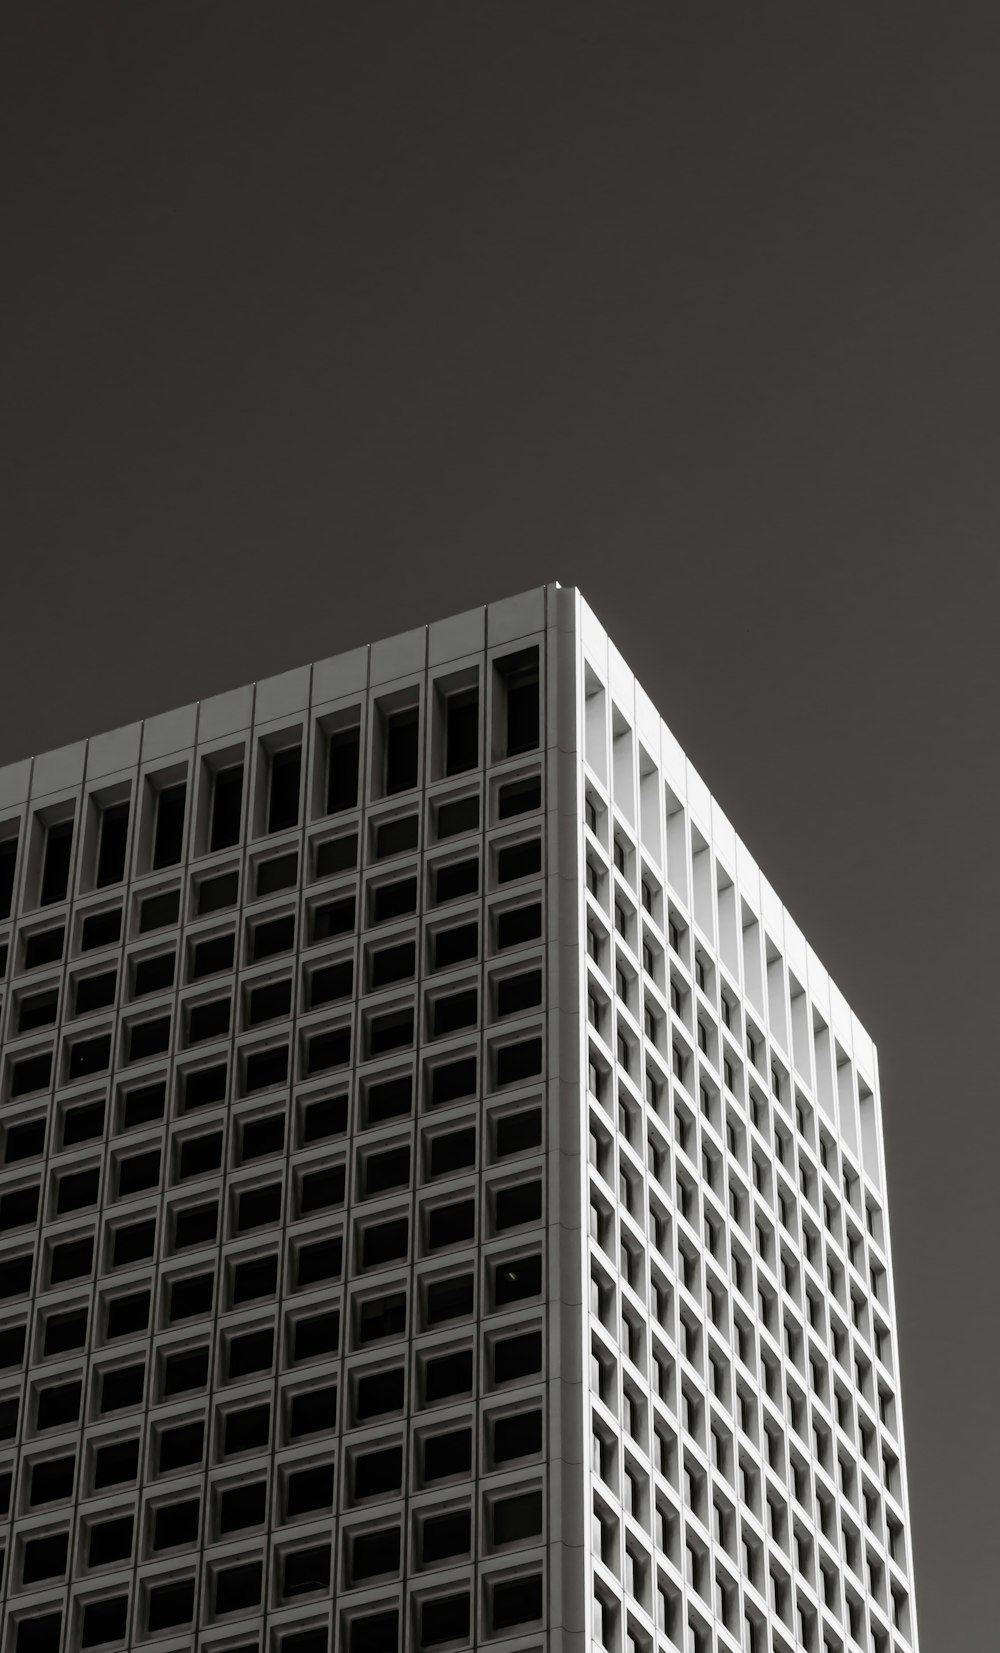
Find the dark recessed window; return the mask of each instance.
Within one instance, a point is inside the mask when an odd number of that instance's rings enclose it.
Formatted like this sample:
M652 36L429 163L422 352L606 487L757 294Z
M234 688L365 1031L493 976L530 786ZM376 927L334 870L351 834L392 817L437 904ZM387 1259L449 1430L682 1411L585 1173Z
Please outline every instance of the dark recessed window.
M228 996L217 1000L195 1004L188 1007L188 1042L192 1044L212 1039L224 1038L229 1032L231 1016L231 1002Z
M421 1560L426 1566L455 1557L468 1555L471 1544L471 1512L467 1509L438 1516L428 1516L421 1525Z
M410 979L415 974L416 960L416 946L414 941L409 940L400 944L382 948L369 954L368 970L371 990L377 990L396 981Z
M534 1108L503 1116L496 1123L496 1150L498 1158L530 1152L541 1146L542 1137L542 1121L540 1108Z
M71 1454L59 1458L40 1461L31 1465L29 1502L33 1506L54 1502L65 1503L71 1501L75 1474L75 1456Z
M128 1062L134 1062L147 1060L166 1051L169 1047L171 1026L171 1019L169 1015L131 1025L129 1030L128 1045Z
M216 771L213 777L211 827L209 845L210 851L222 850L238 843L240 838L244 767L242 762Z
M431 1072L431 1106L441 1106L475 1094L477 1082L477 1058L473 1055L449 1062L436 1065Z
M191 1349L185 1349L166 1355L163 1366L163 1394L165 1399L203 1388L207 1385L209 1362L208 1346Z
M343 1239L339 1235L300 1245L296 1255L296 1285L300 1290L330 1279L337 1279L341 1276L343 1264Z
M470 688L447 696L445 737L446 751L445 772L449 777L475 768L478 764L479 742L479 697L478 688Z
M494 1276L494 1299L496 1307L500 1308L524 1299L539 1295L542 1289L542 1261L540 1255L511 1259L497 1266Z
M408 1144L400 1147L369 1155L364 1162L364 1194L369 1198L395 1188L408 1186L410 1173L410 1150Z
M112 1268L128 1267L151 1258L155 1247L156 1219L151 1217L136 1223L123 1224L115 1228L112 1255Z
M227 1084L227 1066L225 1062L211 1067L197 1069L186 1073L183 1077L184 1112L216 1104L225 1100Z
M168 952L137 960L134 965L133 994L135 998L169 990L173 986L175 970L175 954L172 950Z
M8 1189L0 1193L0 1233L33 1223L37 1220L39 1200L39 1185L35 1183L27 1187Z
M311 1075L349 1064L351 1057L351 1029L349 1025L315 1035L308 1041L306 1065L307 1075Z
M114 1298L107 1304L106 1323L106 1335L109 1341L123 1337L136 1335L146 1330L149 1322L150 1302L150 1291L144 1290Z
M369 1371L358 1379L356 1394L356 1415L359 1422L400 1410L404 1403L405 1383L403 1367L385 1371L377 1370Z
M287 914L255 926L252 932L252 962L260 962L290 950L294 947L295 927L294 915ZM352 906L351 927L353 927L353 897Z
M248 996L248 1025L253 1026L260 1025L266 1022L287 1017L291 1012L292 985L290 977L280 981L264 983L251 989Z
M145 1362L138 1362L127 1366L109 1369L102 1372L100 1409L102 1415L142 1405L145 1387Z
M404 1335L406 1326L406 1292L395 1292L384 1296L367 1300L361 1303L358 1314L358 1338L362 1345L387 1338Z
M474 1125L457 1131L442 1133L433 1137L430 1144L430 1174L432 1178L449 1175L474 1164L476 1151L476 1133Z
M46 830L40 898L40 905L48 905L66 898L69 880L73 834L73 820L52 823Z
M24 1545L22 1563L22 1583L26 1586L61 1577L65 1570L68 1551L68 1531L53 1535L27 1539ZM86 1638L86 1612L85 1608L85 1634L83 1645L88 1645Z
M179 889L166 892L148 897L140 903L140 933L144 934L176 924L178 918L180 894Z
M537 810L541 805L541 783L539 775L523 780L514 781L500 788L498 794L498 819L503 820L521 814Z
M498 1582L494 1585L492 1595L492 1629L499 1630L534 1621L542 1616L543 1606L543 1592L541 1575Z
M50 1082L52 1067L52 1051L46 1051L33 1056L22 1058L12 1063L10 1092L13 1099L47 1088Z
M428 1326L471 1316L474 1304L474 1289L473 1278L471 1274L433 1282L427 1287L426 1306L426 1318Z
M110 1486L133 1482L136 1478L138 1470L139 1442L138 1437L122 1441L113 1439L96 1450L94 1461L94 1488L98 1491Z
M412 1108L412 1076L407 1073L368 1084L365 1097L365 1123L370 1127L394 1118L409 1114Z
M203 1419L193 1423L186 1423L163 1429L159 1438L159 1453L158 1460L160 1473L201 1463L204 1443L204 1424Z
M199 980L209 976L231 970L234 962L235 948L235 936L230 933L225 935L209 937L194 944L191 955L191 980Z
M83 1016L108 1007L114 1003L117 981L117 970L113 969L96 975L91 975L78 979L75 986L75 1011L78 1016Z
M232 1337L229 1344L228 1359L228 1374L231 1381L259 1372L271 1370L274 1347L274 1333L271 1327Z
M332 1137L345 1134L347 1127L348 1110L346 1095L321 1098L302 1108L301 1145L305 1146Z
M237 1231L242 1234L262 1227L275 1225L280 1221L282 1188L278 1181L261 1187L245 1187L240 1191L237 1201Z
M101 888L119 882L124 876L130 806L128 801L105 807L100 813L100 833L96 877L96 887Z
M497 1015L503 1017L518 1014L540 1005L542 1000L542 974L539 968L514 976L503 977L497 982L496 991Z
M434 937L434 967L439 970L449 968L478 955L478 921L473 920L454 927L437 931Z
M230 908L237 903L239 888L239 874L235 870L215 877L202 879L197 886L197 916L202 917Z
M440 840L463 833L477 830L479 826L479 799L477 794L467 798L463 798L441 804L437 811L437 835Z
M57 1020L59 996L58 989L54 987L23 997L20 1001L18 1008L17 1031L21 1034L54 1024Z
M354 869L357 865L358 843L357 833L351 833L314 845L314 875L316 879L331 877Z
M92 1234L85 1240L65 1240L59 1245L52 1246L49 1276L52 1286L62 1286L70 1279L83 1279L84 1274L89 1274L94 1260L94 1239Z
M434 870L435 901L440 905L464 898L478 893L479 885L479 859L477 855L464 860L438 865Z
M389 795L416 787L418 778L419 731L419 709L415 705L389 715L385 721L385 793Z
M193 1578L151 1587L149 1591L147 1613L147 1630L151 1634L190 1622L194 1614L195 1582Z
M354 1497L359 1500L399 1493L402 1482L402 1449L398 1446L391 1446L364 1453L357 1453L353 1465Z
M356 807L358 799L360 740L360 730L357 726L334 732L329 739L326 813L334 813Z
M314 1008L351 997L353 990L354 966L352 958L348 958L312 971L308 981L309 1008Z
M273 1155L283 1151L285 1139L285 1120L283 1114L273 1114L260 1118L243 1121L241 1125L241 1163Z
M28 1159L39 1157L44 1153L46 1121L44 1117L12 1124L6 1131L4 1147L4 1163L8 1165Z
M6 918L12 910L15 872L18 846L18 833L0 840L0 919Z
M337 1427L337 1384L330 1384L318 1389L311 1388L293 1396L289 1413L289 1435L291 1439L300 1439L311 1434L328 1433Z
M406 1216L379 1223L373 1223L364 1229L361 1238L361 1268L366 1269L380 1267L387 1263L406 1256L408 1248L409 1220Z
M475 1236L475 1200L465 1200L434 1207L427 1213L427 1237L428 1249L432 1251L466 1243Z
M542 1368L542 1341L540 1331L533 1331L495 1341L493 1352L494 1375L497 1383L512 1382L540 1372Z
M520 1225L540 1221L542 1209L542 1192L540 1179L527 1182L520 1182L498 1190L495 1203L495 1225L498 1232Z
M111 910L90 914L84 918L81 929L80 951L84 952L114 945L119 941L121 933L122 909L118 907Z
M89 1567L96 1568L129 1561L132 1553L133 1529L133 1516L129 1515L102 1522L96 1522L90 1527L87 1554Z
M375 1057L413 1044L414 1028L414 1012L411 1006L406 1008L371 1017L368 1023L368 1056Z
M82 1388L80 1380L74 1380L70 1382L50 1386L39 1391L37 1405L37 1426L39 1430L69 1426L79 1420Z
M288 1475L285 1508L287 1519L292 1520L315 1511L329 1510L332 1506L334 1490L334 1471L332 1462L300 1469Z
M432 1013L432 1037L445 1037L465 1027L474 1025L477 1019L478 1003L478 990L474 987L434 999Z
M270 763L270 783L268 805L267 832L273 833L292 828L298 824L302 747L298 744L273 753Z
M295 885L298 878L298 852L293 853L271 858L258 863L256 870L256 894L258 898L265 898Z
M57 1184L56 1211L59 1217L98 1203L100 1185L100 1166L93 1166L76 1172L68 1172L59 1177Z
M258 1560L220 1569L215 1575L215 1611L220 1616L236 1612L249 1612L260 1604L263 1580L263 1563Z
M503 848L497 854L497 877L498 883L512 882L536 875L541 871L541 840L537 838Z
M214 1244L218 1227L218 1202L214 1200L203 1204L175 1209L173 1216L174 1247L177 1251Z
M540 903L533 903L527 906L507 910L497 915L497 942L498 950L524 945L539 938L542 932L542 912Z
M181 1144L178 1165L179 1179L183 1181L191 1178L210 1174L218 1169L221 1163L222 1149L222 1130L184 1139Z
M371 889L372 924L379 924L413 914L417 908L417 878L411 877L379 885Z
M542 1447L542 1415L540 1409L524 1413L509 1414L493 1419L493 1461L498 1464L539 1453Z
M178 864L183 858L183 834L186 799L186 781L157 791L152 862L153 871Z
M542 1039L537 1037L501 1046L496 1053L496 1080L498 1088L508 1085L520 1083L529 1078L537 1076L542 1072Z
M536 748L539 742L539 663L537 647L520 651L496 662L496 668L503 687L505 741L502 755L511 757Z
M424 1370L424 1401L429 1405L472 1392L473 1358L471 1350L460 1350L427 1360Z
M376 859L384 859L407 853L416 849L418 841L419 819L416 814L381 822L376 827Z
M232 1283L232 1307L238 1307L251 1301L272 1297L276 1293L278 1268L276 1254L259 1258L252 1258L238 1264L233 1268Z
M319 905L312 910L311 921L311 942L315 944L354 931L355 925L356 897L352 894Z
M29 971L61 960L65 933L64 926L60 926L33 933L26 938L24 955L25 961L25 970Z
M195 1544L198 1538L200 1523L200 1500L196 1497L157 1506L153 1517L152 1548L156 1551Z
M63 1118L62 1143L63 1147L69 1147L102 1136L104 1128L105 1106L104 1099L67 1108Z
M160 1150L158 1146L150 1150L124 1157L120 1160L118 1170L118 1198L126 1198L150 1188L157 1186L159 1181L160 1161Z
M424 1601L421 1605L420 1616L421 1647L428 1648L450 1641L467 1641L469 1636L471 1610L469 1593L464 1591L459 1593Z
M222 1492L219 1502L219 1530L224 1534L263 1524L266 1519L267 1503L267 1482L260 1481L249 1484L237 1483Z

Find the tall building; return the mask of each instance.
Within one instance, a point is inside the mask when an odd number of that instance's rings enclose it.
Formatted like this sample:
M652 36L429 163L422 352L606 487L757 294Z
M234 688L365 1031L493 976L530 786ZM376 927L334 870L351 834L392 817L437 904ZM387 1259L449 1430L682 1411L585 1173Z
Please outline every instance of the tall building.
M403 1653L488 1646L509 1653L910 1653L916 1646L877 1060L873 1044L578 592L552 585L0 769L0 1494L5 1552L1 1653L135 1647L227 1653Z

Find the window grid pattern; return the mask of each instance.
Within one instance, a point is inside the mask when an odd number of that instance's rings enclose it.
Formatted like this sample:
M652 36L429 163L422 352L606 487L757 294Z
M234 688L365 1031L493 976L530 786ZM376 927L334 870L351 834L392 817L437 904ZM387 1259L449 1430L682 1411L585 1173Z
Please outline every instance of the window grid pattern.
M36 761L15 808L19 766L0 774L0 947L3 1031L0 1106L0 1490L3 1556L3 1653L125 1646L204 1647L367 1653L536 1639L547 1617L547 1339L546 876L550 799L544 744L545 631L524 628L516 601L360 651Z
M890 1265L877 1122L877 1079L871 1047L583 603L580 681L585 1043L588 1235L586 1249L590 1423L590 1642L611 1653L653 1649L903 1653L915 1646Z

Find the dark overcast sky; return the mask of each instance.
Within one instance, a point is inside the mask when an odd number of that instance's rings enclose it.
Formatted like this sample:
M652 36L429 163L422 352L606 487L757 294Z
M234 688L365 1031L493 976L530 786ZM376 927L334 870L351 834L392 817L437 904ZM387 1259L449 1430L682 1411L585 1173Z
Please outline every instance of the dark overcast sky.
M1000 309L1000 22L995 6L387 4L44 5L8 7L0 50L0 405L0 762L16 758L552 578L580 585L879 1046L923 1653L997 1647L997 784Z

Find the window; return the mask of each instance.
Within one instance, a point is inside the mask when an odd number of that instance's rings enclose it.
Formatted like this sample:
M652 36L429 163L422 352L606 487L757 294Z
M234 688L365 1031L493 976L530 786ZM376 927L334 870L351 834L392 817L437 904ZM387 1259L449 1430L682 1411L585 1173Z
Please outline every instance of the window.
M268 834L290 829L298 824L302 749L300 742L274 752L270 758L267 828Z
M383 716L384 760L384 789L386 796L414 788L418 782L419 731L419 707L410 706Z
M539 654L537 648L528 648L495 661L498 722L496 744L498 757L512 757L537 748L539 741L540 710L539 701Z
M125 863L130 807L128 800L119 803L106 805L100 812L100 827L95 883L98 889L120 882L125 874Z

